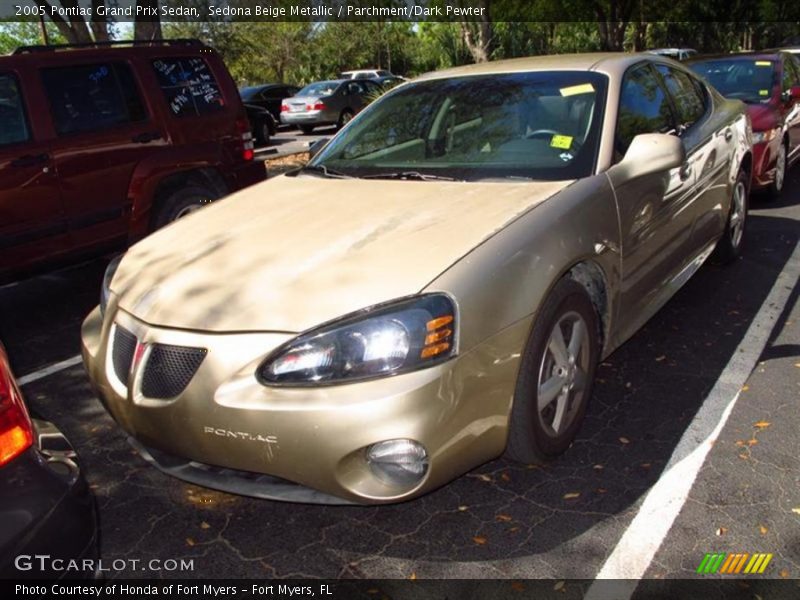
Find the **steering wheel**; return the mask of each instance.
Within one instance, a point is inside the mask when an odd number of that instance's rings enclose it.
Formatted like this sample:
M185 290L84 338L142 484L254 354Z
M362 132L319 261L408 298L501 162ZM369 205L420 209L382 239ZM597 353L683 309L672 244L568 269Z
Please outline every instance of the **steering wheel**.
M551 136L556 135L560 135L559 132L553 130L547 129L539 129L531 132L525 135L525 139L530 139L536 137Z

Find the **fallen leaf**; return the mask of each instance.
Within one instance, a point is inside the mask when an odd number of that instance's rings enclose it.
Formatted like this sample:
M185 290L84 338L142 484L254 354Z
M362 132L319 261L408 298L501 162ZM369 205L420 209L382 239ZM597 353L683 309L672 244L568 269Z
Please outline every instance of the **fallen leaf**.
M506 482L510 482L511 480L510 476L506 473L505 472L501 474L501 479Z
M503 522L508 522L512 521L512 517L506 514L500 514L495 517L496 521Z
M492 480L491 476L490 476L486 474L480 474L476 476L482 481L487 482L491 482Z
M748 440L747 445L750 446L756 445L758 442L758 440L754 438L750 438L752 439Z
M754 427L761 429L765 428L770 426L772 424L769 422L764 421L760 421L755 423L754 422Z
M520 528L516 526L509 529L509 532L514 533L518 531L519 529Z
M760 525L759 528L759 530L762 535L766 535L768 531L768 529L766 526L762 525Z
M572 492L564 495L562 498L566 500L573 499L580 497L580 493L576 492Z
M597 487L596 492L600 494L605 494L607 491L607 489L603 488L598 488Z
M512 582L511 587L514 591L519 592L523 592L525 589L525 585L520 582Z
M461 505L458 507L458 511L462 512L467 511L469 507L465 505Z
M651 467L651 463L643 463L639 466L641 466L641 468L648 469Z
M379 590L376 588L371 588L367 590L367 592L368 594L373 595L379 593Z
M666 356L664 355L661 355L656 358L656 362L661 362L665 360L666 358Z
M210 524L204 521L200 524L200 528L206 530L210 528L211 527Z
M479 545L484 545L487 543L487 539L485 537L481 536L475 536L472 538L474 542L475 543Z
M593 467L593 469L598 470L602 470L604 469L604 465L600 464L595 464Z
M798 514L800 515L800 507L796 508L793 508L792 511L793 513Z
M749 390L749 385L744 385L743 387L742 385L741 391L745 392Z
M185 539L187 546L194 546L196 542L190 537L189 537Z
M717 536L721 536L726 534L727 532L727 528L725 527L720 527L715 532Z
M628 438L624 437L620 437L619 440L622 444L629 444L630 442L630 440Z
M788 578L789 576L789 571L786 569L782 569L779 573L780 577L783 578Z
M742 440L739 440L734 444L738 447L743 447L745 444L746 443Z
M563 580L561 580L556 583L553 588L556 591L562 590L563 589L565 585L565 581Z
M409 577L410 580L416 580L417 578L416 573L414 572L412 572Z
M794 366L800 368L800 362L796 363L795 362Z

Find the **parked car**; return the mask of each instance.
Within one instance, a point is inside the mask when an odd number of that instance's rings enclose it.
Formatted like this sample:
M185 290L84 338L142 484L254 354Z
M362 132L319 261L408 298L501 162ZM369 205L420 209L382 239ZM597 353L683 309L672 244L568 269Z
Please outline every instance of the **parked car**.
M271 136L275 134L277 130L277 125L271 114L267 109L254 105L245 103L244 105L251 128L253 138L261 145L266 145L270 142Z
M32 268L114 248L122 248L163 225L229 193L265 179L264 165L254 163L250 126L236 88L217 52L195 40L171 40L143 44L121 43L19 48L13 55L0 57L0 254L0 280Z
M359 70L352 70L339 73L338 77L341 79L373 79L387 77L398 77L389 71L384 69L363 69Z
M800 158L800 59L783 52L708 56L689 61L688 66L714 86L717 90L728 98L739 99L747 104L747 110L752 122L754 167L753 172L753 189L763 189L773 196L779 196L784 186L786 173L789 167Z
M75 559L82 566L82 559L97 560L97 518L94 500L82 473L76 454L63 434L51 423L30 417L19 388L12 374L5 348L0 343L0 578L7 579L67 577L93 577L95 569L79 570L66 568L68 561Z
M696 55L697 51L691 48L660 48L656 49L646 50L650 53L671 58L675 60L682 61L686 60Z
M743 246L752 160L747 117L742 102L725 99L682 65L651 54L593 54L530 58L466 66L423 76L384 94L331 140L304 169L274 179L179 222L136 245L107 270L101 303L82 326L82 353L90 378L111 414L151 462L168 473L206 486L263 497L311 502L393 503L418 496L505 452L525 464L553 459L571 446L591 396L595 367L658 311L714 251L723 262L737 258Z
M239 91L243 102L263 108L269 111L276 123L280 122L281 103L283 99L295 95L301 89L296 86L278 83L270 83L242 88Z
M288 125L299 126L303 133L308 134L317 126L334 124L341 128L366 105L370 94L381 94L382 88L370 80L332 80L313 83L300 90L295 96L283 100L281 108L281 122Z

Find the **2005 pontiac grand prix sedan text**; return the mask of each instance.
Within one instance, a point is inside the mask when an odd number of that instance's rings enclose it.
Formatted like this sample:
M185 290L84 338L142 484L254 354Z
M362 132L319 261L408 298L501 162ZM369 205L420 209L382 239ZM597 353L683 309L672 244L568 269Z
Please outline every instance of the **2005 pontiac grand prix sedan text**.
M531 58L469 66L427 75L400 86L371 105L322 149L303 170L262 183L187 217L140 242L107 269L100 306L87 317L82 330L84 359L99 397L145 458L169 474L207 486L260 497L309 502L389 503L416 497L505 452L516 460L537 463L567 450L585 414L597 362L626 340L671 297L713 251L723 261L736 258L742 246L750 178L750 128L741 102L726 100L677 63L652 55L609 54Z

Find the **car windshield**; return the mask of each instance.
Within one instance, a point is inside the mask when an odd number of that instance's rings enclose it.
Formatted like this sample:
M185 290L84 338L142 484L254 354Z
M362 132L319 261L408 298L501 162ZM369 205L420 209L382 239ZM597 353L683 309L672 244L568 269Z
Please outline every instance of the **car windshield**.
M301 89L296 95L299 96L327 96L333 94L341 83L337 81L324 81L313 83Z
M548 180L563 180L589 176L594 168L599 140L607 81L604 75L591 72L570 71L520 73L439 79L407 84L379 99L330 143L309 165L353 177L401 177L405 172L417 179L441 177L468 180L507 178L524 178Z
M727 98L738 99L751 103L769 102L773 88L777 81L777 73L774 62L768 59L748 58L734 58L730 59L717 59L693 62L689 67L704 78Z

